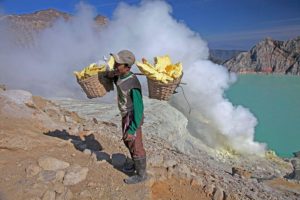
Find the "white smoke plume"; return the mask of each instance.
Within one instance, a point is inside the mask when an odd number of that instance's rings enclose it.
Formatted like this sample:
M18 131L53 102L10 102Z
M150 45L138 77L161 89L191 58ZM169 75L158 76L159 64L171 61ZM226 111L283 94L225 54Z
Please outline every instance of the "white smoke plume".
M254 142L254 129L257 123L256 119L249 110L240 106L235 107L223 96L225 91L235 79L234 75L227 72L225 68L208 61L208 48L206 42L202 40L199 34L191 30L183 23L176 20L171 16L172 8L165 1L142 1L138 6L131 6L121 2L116 9L112 18L107 25L96 31L93 19L96 14L93 7L82 3L78 5L78 11L74 18L70 21L59 20L50 28L38 34L34 47L23 49L12 44L15 39L13 35L7 31L6 25L0 23L0 42L1 46L0 51L0 82L16 88L26 89L34 93L48 97L58 96L71 97L84 97L72 73L75 70L79 70L90 63L97 61L104 55L124 49L129 49L135 53L137 60L141 60L142 56L151 61L154 56L164 55L168 54L174 62L183 61L184 73L183 82L187 83L184 89L192 109L191 115L185 110L186 102L181 93L177 94L173 100L173 104L183 111L189 119L189 130L194 136L203 140L209 145L215 147L221 147L228 146L242 153L264 153L264 145Z

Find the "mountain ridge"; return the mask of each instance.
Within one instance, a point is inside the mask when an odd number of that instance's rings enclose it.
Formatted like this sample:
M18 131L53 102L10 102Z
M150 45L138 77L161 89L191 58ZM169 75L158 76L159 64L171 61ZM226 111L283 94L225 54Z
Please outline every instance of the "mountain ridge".
M300 75L300 36L293 39L285 41L275 40L271 38L267 38L263 40L258 43L252 48L247 52L243 52L237 55L229 60L224 62L223 64L229 71L239 73L260 73L273 74L271 73L279 74L283 74Z
M65 12L50 8L48 9L37 11L33 13L16 15L17 14L7 15L2 15L0 18L0 25L4 26L4 33L13 34L15 39L14 43L18 46L27 47L33 45L37 34L42 31L53 26L54 23L60 20L71 21L74 16ZM96 27L104 25L108 23L108 18L98 14L98 15L94 17L94 21Z
M216 49L210 49L209 52L209 60L217 64L221 64L234 57L240 53L245 52L245 50L238 50L230 49L232 50Z

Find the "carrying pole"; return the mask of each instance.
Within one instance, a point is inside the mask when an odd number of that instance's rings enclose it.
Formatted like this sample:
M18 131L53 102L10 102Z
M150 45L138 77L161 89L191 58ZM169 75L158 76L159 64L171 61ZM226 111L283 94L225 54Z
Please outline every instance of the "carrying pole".
M145 76L145 74L141 73L135 73L133 74L138 75Z

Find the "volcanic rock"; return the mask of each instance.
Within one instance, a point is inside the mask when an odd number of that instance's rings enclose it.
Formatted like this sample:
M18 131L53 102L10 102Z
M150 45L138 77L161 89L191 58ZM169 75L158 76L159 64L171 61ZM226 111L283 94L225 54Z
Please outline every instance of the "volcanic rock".
M78 166L80 165L76 165L72 166L68 169L63 181L63 184L66 185L74 185L84 180L85 180L89 170L87 169L89 168Z
M55 170L64 169L70 166L70 164L66 162L62 161L52 157L43 157L38 160L39 166L45 170Z
M300 151L296 152L293 153L294 157L299 158L300 158Z
M229 71L241 73L268 73L287 74L300 75L300 36L293 39L285 41L280 41L267 38L254 46L251 50L247 52L243 52L239 54L233 58L223 63L228 69Z
M293 163L294 170L292 174L292 178L297 179L295 180L300 180L300 159L297 158L297 159L292 160L292 165Z

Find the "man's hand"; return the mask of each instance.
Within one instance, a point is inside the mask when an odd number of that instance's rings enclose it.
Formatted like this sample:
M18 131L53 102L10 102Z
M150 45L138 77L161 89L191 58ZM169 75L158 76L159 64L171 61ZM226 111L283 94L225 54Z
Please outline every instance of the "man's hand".
M115 78L113 77L118 76L118 72L115 70L113 71L108 71L107 73L107 77L111 78Z

